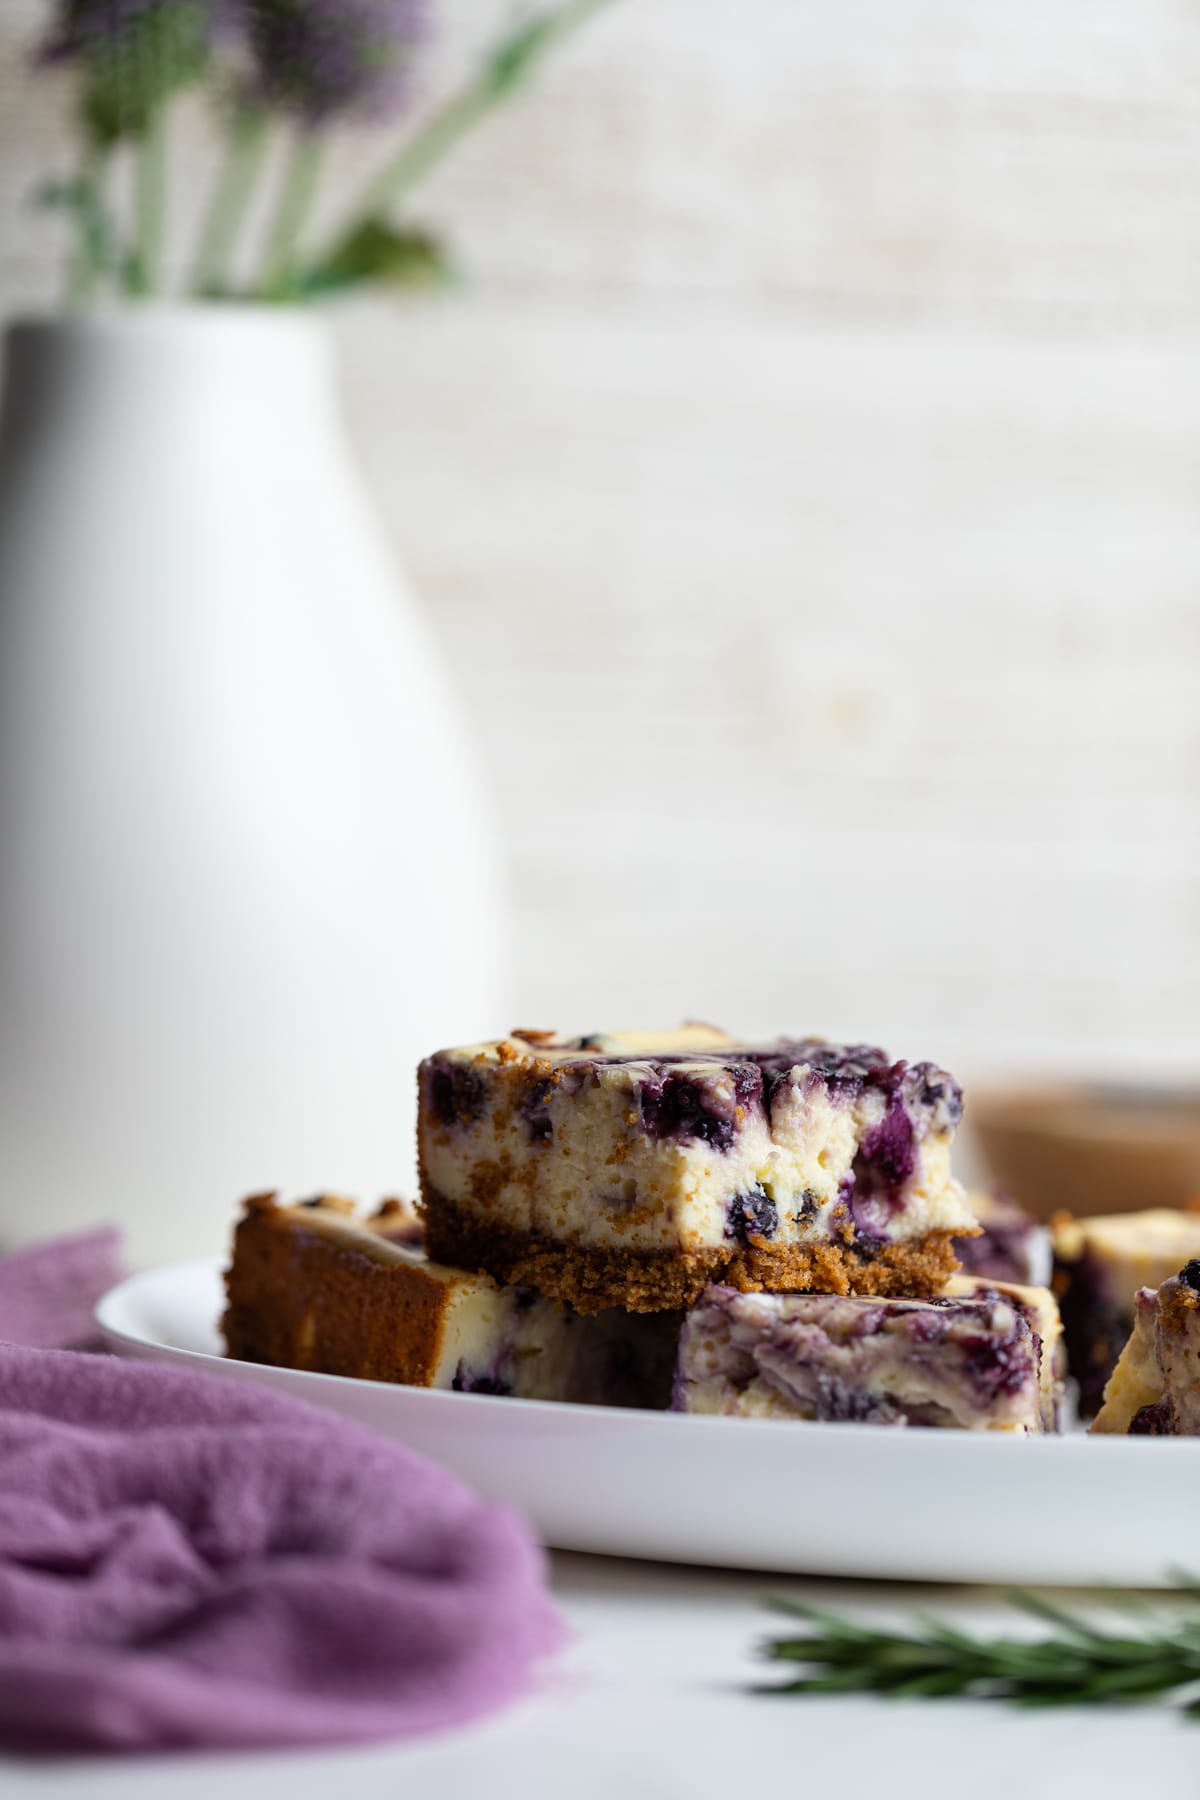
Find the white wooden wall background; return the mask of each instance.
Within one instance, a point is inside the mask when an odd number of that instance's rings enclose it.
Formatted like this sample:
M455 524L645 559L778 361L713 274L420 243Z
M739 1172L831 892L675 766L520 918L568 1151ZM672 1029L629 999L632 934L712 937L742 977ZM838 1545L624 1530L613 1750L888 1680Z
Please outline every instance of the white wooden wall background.
M975 1073L1025 1064L1200 1071L1200 0L624 0L429 188L421 205L453 230L472 288L437 305L357 305L342 318L351 423L369 478L429 608L483 746L511 857L520 1022L581 1026L699 1014L749 1028L860 1033ZM23 59L42 7L5 0L0 25L0 305L7 311L52 293L57 236L25 203L35 172L66 155L57 93L29 81ZM444 11L481 37L506 10L491 0L445 0ZM202 130L190 124L178 155L193 200L206 167ZM352 145L339 161L342 187L366 154Z

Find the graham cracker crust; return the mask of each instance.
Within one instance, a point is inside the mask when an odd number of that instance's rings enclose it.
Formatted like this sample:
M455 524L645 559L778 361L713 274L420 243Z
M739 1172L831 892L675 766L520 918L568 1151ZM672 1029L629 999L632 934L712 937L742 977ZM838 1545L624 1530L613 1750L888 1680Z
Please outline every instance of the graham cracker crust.
M414 1385L428 1385L438 1356L446 1297L444 1286L417 1267L389 1266L305 1228L266 1194L250 1199L235 1232L232 1262L226 1273L227 1306L221 1323L228 1355L246 1361Z
M425 1186L422 1203L427 1250L432 1260L487 1274L499 1282L531 1286L547 1298L569 1304L581 1314L593 1314L614 1306L641 1313L683 1309L695 1304L705 1287L722 1281L743 1291L812 1292L890 1297L935 1295L959 1266L950 1232L937 1232L912 1244L892 1243L867 1252L839 1241L771 1248L763 1243L660 1252L632 1251L601 1246L565 1244L538 1233L523 1233L478 1217Z

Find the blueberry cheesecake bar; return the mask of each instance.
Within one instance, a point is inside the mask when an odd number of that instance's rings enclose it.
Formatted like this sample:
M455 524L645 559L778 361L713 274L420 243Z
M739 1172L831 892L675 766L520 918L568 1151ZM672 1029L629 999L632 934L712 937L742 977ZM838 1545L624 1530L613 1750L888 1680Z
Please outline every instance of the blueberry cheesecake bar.
M1192 1257L1200 1257L1200 1212L1151 1208L1142 1212L1077 1219L1063 1213L1051 1222L1054 1258L1053 1284L1062 1314L1069 1371L1078 1386L1080 1416L1092 1417L1100 1406L1106 1385L1134 1325L1135 1297L1141 1287L1157 1288Z
M331 1196L288 1206L265 1194L248 1200L234 1236L223 1328L228 1355L247 1361L423 1387L582 1403L664 1408L670 1397L678 1322L673 1316L633 1317L611 1312L587 1319L534 1293L430 1262L422 1251L386 1235L402 1221L391 1207L366 1223L357 1223L352 1203Z
M1200 1259L1190 1259L1176 1276L1170 1277L1156 1288L1141 1288L1135 1296L1133 1329L1106 1387L1103 1403L1090 1429L1093 1433L1112 1435L1200 1436Z
M1030 1216L1009 1196L1001 1192L983 1190L968 1193L968 1203L980 1229L977 1234L956 1241L955 1247L964 1273L999 1281L1034 1287L1048 1286L1051 1279L1052 1251L1049 1231Z
M950 1172L950 1145L963 1106L953 1077L931 1064L894 1061L878 1049L811 1038L747 1044L709 1026L690 1025L671 1032L602 1034L566 1039L542 1031L515 1031L506 1039L431 1055L418 1071L421 1202L429 1253L440 1260L534 1288L585 1313L615 1306L646 1312L690 1306L713 1281L744 1289L890 1294L935 1293L958 1265L953 1242L976 1229L962 1189Z
M681 1412L774 1419L928 1426L1024 1434L1058 1430L1061 1373L1058 1312L1050 1292L956 1276L940 1297L915 1299L745 1293L724 1285L712 1288L684 1320L680 1342L672 1407Z

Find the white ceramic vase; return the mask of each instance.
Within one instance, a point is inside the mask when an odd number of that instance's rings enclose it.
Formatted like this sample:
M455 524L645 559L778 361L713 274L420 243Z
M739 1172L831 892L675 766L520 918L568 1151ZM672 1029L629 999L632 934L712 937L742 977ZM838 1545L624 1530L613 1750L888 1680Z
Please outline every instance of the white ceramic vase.
M112 1218L126 1227L132 1260L144 1262L221 1249L239 1195L263 1187L379 1195L413 1187L414 1063L429 1048L501 1029L502 927L494 856L466 742L424 626L365 501L341 432L332 344L321 321L288 312L191 308L17 324L10 330L0 444L0 1243L19 1243Z

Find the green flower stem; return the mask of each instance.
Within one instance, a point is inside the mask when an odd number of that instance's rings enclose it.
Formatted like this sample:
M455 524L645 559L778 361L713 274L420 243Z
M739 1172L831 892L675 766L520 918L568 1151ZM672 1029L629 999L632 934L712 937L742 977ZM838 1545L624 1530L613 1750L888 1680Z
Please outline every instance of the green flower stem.
M460 144L486 115L503 104L552 49L575 32L613 0L567 0L559 7L516 28L491 49L468 84L436 111L371 180L340 241L351 237L365 220L376 219L398 204L438 164Z
M314 131L303 131L295 138L284 172L274 221L269 239L260 297L277 300L288 298L294 283L297 247L315 197L323 143Z
M190 289L195 298L214 298L230 291L230 265L267 142L267 118L263 109L243 100L233 109L224 157L219 170L203 226Z
M127 283L129 292L143 298L155 296L161 289L167 213L167 142L165 105L159 104L151 108L136 148L135 177L135 222L134 253Z
M67 306L78 309L86 307L95 299L102 278L113 273L115 259L112 252L112 229L105 196L105 184L109 161L108 150L90 137L85 141L79 173L73 184L75 199L71 209L75 230L75 238L68 261L66 280Z

